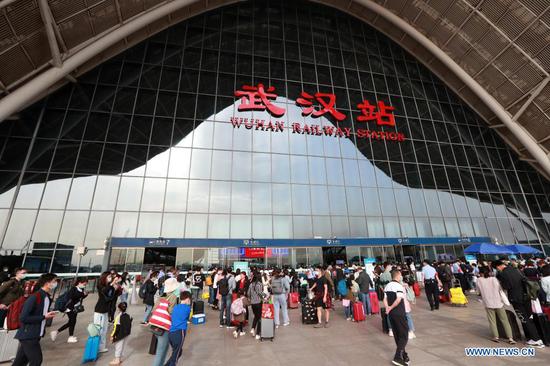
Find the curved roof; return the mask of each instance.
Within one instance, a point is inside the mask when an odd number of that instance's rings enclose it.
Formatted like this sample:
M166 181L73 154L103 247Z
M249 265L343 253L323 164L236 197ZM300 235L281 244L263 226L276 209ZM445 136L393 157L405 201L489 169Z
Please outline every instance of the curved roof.
M453 1L425 0L318 0L318 2L343 10L365 21L389 36L410 52L435 73L487 121L522 158L536 167L548 178L550 173L550 2L546 0L459 0ZM237 1L230 0L0 0L0 121L7 118L17 118L18 111L65 83L71 81L96 65L129 47L176 23L202 12Z

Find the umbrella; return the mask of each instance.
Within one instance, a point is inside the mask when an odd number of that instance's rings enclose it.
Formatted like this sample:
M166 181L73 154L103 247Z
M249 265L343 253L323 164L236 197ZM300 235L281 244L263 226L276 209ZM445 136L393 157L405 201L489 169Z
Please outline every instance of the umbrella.
M531 246L518 244L514 244L510 245L505 246L515 254L537 254L541 253L541 251Z
M494 244L490 243L478 243L468 246L464 251L465 254L514 254L514 252L507 247Z

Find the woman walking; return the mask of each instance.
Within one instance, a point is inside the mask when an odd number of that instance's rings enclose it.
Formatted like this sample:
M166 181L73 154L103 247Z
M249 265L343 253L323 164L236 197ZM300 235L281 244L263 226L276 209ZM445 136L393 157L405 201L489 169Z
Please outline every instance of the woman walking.
M85 290L88 283L88 279L84 277L78 277L75 282L74 286L69 291L67 295L67 300L65 312L68 318L68 322L62 326L57 330L52 331L50 334L52 341L55 342L58 334L66 329L69 329L69 337L66 343L77 343L78 339L74 335L74 331L77 320L78 313L84 311L82 304L83 299L89 295Z
M477 286L479 292L486 310L490 328L493 335L492 341L499 342L499 336L496 316L502 324L509 344L514 344L516 343L513 338L512 331L504 306L505 306L501 295L504 294L499 281L494 277L490 275L490 271L488 267L482 267L480 270L480 278L478 279Z
M264 296L262 279L260 273L256 271L252 276L252 281L248 289L247 293L247 297L250 299L252 311L254 317L253 321L251 325L251 329L250 333L254 336L259 340L261 332L261 313L263 300Z

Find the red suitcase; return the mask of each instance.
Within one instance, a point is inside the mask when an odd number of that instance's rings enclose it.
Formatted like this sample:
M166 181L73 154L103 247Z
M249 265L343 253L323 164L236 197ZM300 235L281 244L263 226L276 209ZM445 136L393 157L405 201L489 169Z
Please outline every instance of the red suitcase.
M418 283L419 282L414 282L416 283L413 283L412 287L416 297L419 297L420 295L420 287Z
M439 303L444 303L449 302L449 297L444 294L440 294L439 297Z
M550 307L545 307L547 306L543 307L543 310L542 308L544 315L545 313L547 317L550 322Z
M363 303L359 301L357 301L353 303L353 312L354 320L358 322L360 321L364 321L366 319L363 306Z
M369 292L369 296L371 308L371 312L372 314L376 314L380 312L380 306L378 297L376 292L372 291L373 292Z
M299 294L296 292L290 292L288 298L288 307L292 309L298 308L299 306Z

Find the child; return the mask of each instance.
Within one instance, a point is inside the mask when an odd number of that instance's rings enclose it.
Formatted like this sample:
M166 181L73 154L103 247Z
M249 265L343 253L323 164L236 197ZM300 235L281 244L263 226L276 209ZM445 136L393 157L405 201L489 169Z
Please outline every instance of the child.
M237 299L231 304L231 312L233 320L237 323L237 327L233 334L234 338L238 338L239 335L242 336L246 334L243 330L243 324L244 326L246 312L244 302L243 304L244 296L244 292L241 290L239 290Z
M346 318L349 322L349 320L355 321L353 315L353 304L355 300L355 297L353 291L353 286L352 279L350 278L349 277L346 281L347 294L346 295L342 300L342 304L344 307L345 314Z
M115 318L113 330L111 335L111 339L115 346L115 359L108 364L110 365L120 365L123 354L124 348L128 337L131 333L131 328L132 318L126 313L127 307L127 302L121 302L118 306L119 311L120 311L119 315Z
M171 326L169 336L169 341L172 348L172 355L165 365L166 366L176 366L180 357L181 357L183 345L187 332L188 322L191 312L191 293L188 291L183 291L180 295L180 304L176 305L173 310L171 316Z

